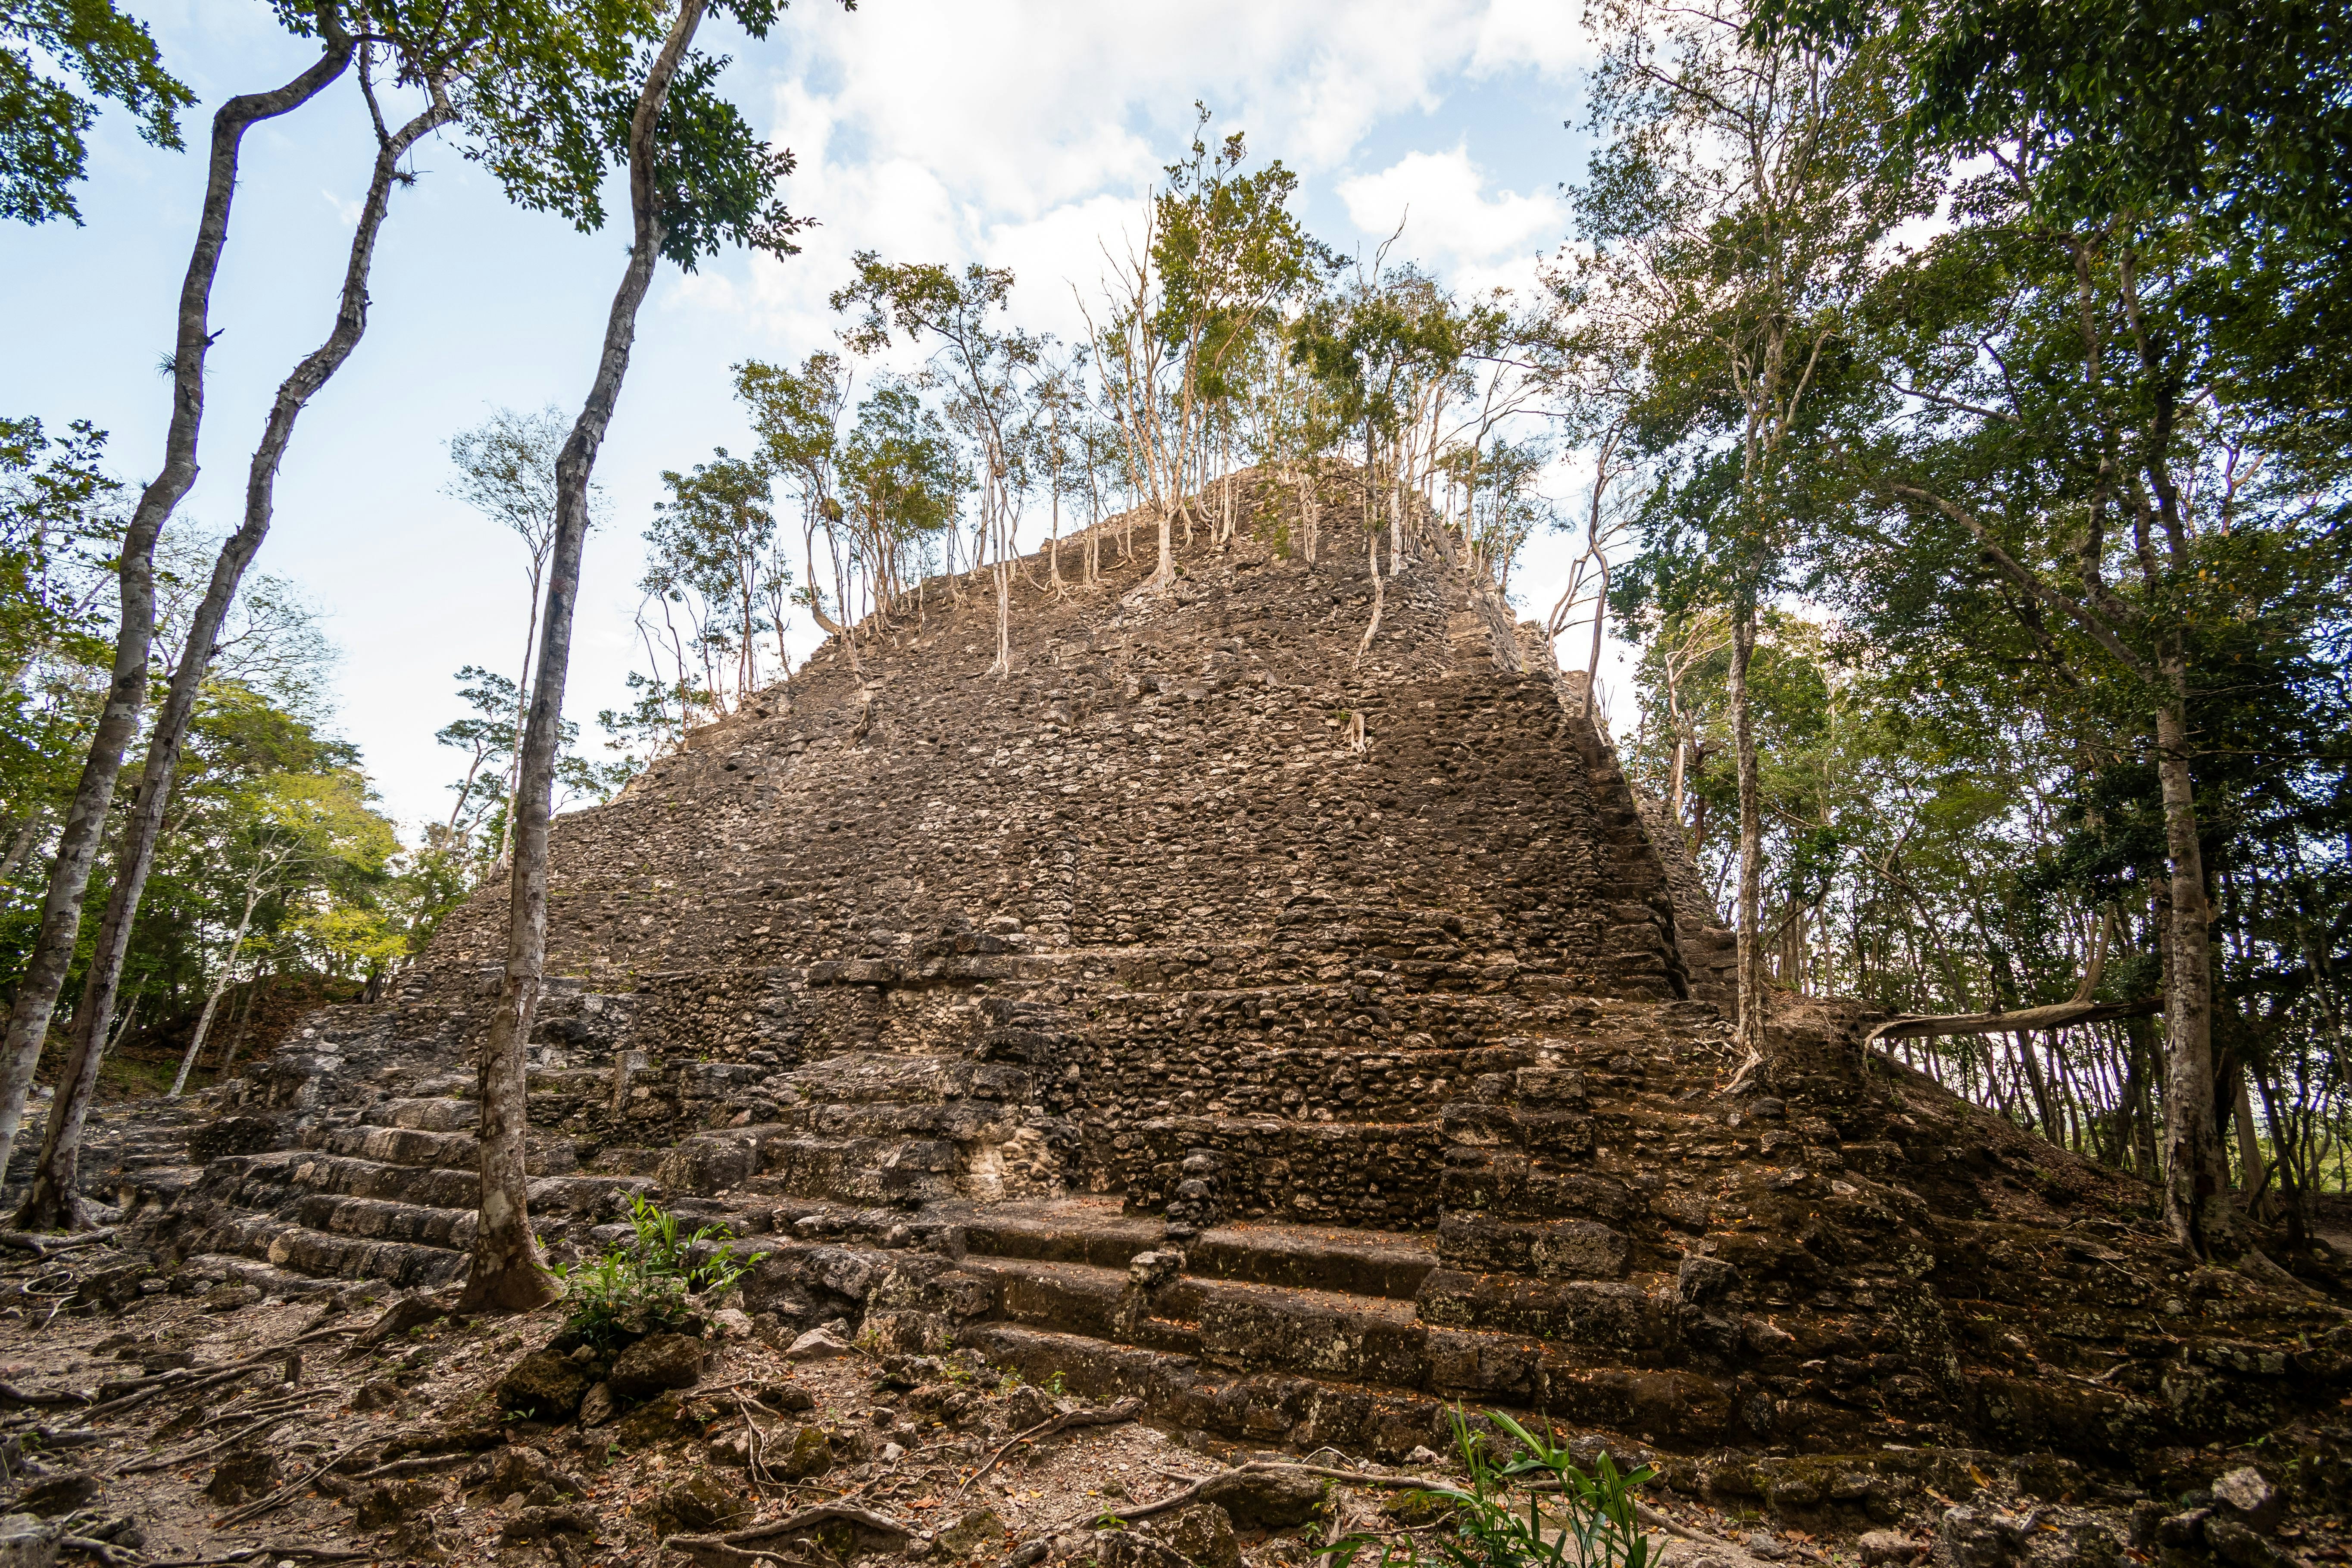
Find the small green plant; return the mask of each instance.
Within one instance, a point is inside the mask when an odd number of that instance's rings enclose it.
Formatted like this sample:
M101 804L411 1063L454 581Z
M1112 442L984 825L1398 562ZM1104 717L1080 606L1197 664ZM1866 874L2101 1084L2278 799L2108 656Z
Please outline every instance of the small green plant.
M1436 1540L1436 1560L1451 1568L1654 1568L1663 1554L1641 1531L1633 1492L1656 1473L1648 1466L1622 1473L1605 1451L1590 1475L1577 1466L1547 1421L1539 1436L1501 1412L1488 1412L1489 1418L1518 1445L1518 1453L1498 1464L1485 1436L1472 1433L1458 1408L1450 1415L1455 1447L1469 1479L1468 1489L1440 1488L1423 1495L1453 1507L1454 1532ZM1319 1550L1334 1568L1347 1568L1368 1546L1380 1549L1379 1565L1421 1562L1421 1544L1412 1533L1392 1537L1358 1531Z
M1057 1370L1051 1374L1045 1383L1045 1389L1049 1395L1057 1399L1065 1396L1066 1373Z
M623 1334L641 1334L686 1321L689 1296L724 1294L747 1269L727 1244L734 1237L724 1225L704 1226L681 1236L677 1216L638 1195L632 1195L629 1220L635 1234L633 1244L615 1247L589 1263L555 1268L572 1307L565 1327L593 1344L607 1348ZM713 1248L700 1263L691 1261L694 1252L707 1243Z

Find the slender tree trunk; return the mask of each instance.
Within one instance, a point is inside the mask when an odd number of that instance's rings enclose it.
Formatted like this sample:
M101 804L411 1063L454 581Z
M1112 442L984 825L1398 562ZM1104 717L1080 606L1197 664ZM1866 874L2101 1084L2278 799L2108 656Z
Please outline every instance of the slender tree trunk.
M2264 1164L2253 1115L2246 1067L2241 1063L2237 1075L2231 1117L2238 1150L2240 1167L2239 1188L2251 1196L2261 1184Z
M813 617L823 631L831 636L843 636L843 627L822 609L821 590L814 569L813 542L814 526L813 522L804 527L804 575L810 590L810 606ZM837 550L835 555L837 568Z
M1384 607L1384 592L1378 554L1379 535L1376 528L1367 532L1368 558L1373 597L1371 615L1365 633L1357 651L1356 658L1358 662L1371 647L1380 628Z
M173 361L173 405L163 468L142 492L123 542L118 574L120 622L108 693L64 822L36 941L19 982L0 1054L6 1078L0 1084L0 1169L13 1152L31 1080L78 942L87 884L106 825L124 752L135 735L146 691L153 610L152 554L163 526L198 477L197 447L204 409L204 363L210 345L209 300L228 226L242 136L252 124L291 111L321 91L347 68L356 49L331 6L320 12L326 42L320 60L275 92L233 97L215 113L205 196L179 305Z
M556 1298L558 1288L540 1259L528 1218L526 1047L541 986L545 952L548 847L553 777L588 513L588 491L593 468L628 367L637 314L652 281L663 237L654 185L654 132L667 90L702 19L705 0L681 0L672 28L647 72L630 125L629 166L633 238L629 260L612 305L594 381L558 461L558 517L531 706L523 743L516 848L510 873L508 952L499 1001L478 1062L480 1211L460 1310L529 1311Z
M2250 1067L2249 1072L2262 1099L2273 1134L2278 1182L2287 1224L2289 1247L2299 1251L2307 1249L2313 1217L2308 1198L2312 1172L2308 1170L2310 1108L2303 1107L2300 1116L2282 1103L2271 1075Z
M1057 407L1053 425L1052 438L1053 468L1049 487L1049 503L1051 514L1049 539L1049 579L1058 599L1064 587L1058 563L1059 524L1059 492L1062 475Z
M14 835L5 856L0 856L0 882L5 882L14 877L19 868L28 857L33 847L39 837L40 829L46 816L46 807L37 804L32 806Z
M1163 588L1175 581L1175 570L1172 558L1172 516L1169 505L1163 504L1160 509L1158 526L1158 555L1154 574L1145 586L1153 589Z
M250 1025L252 1011L265 987L260 975L257 973L249 979L237 1012L236 1022L215 1072L215 1082L226 1082Z
M2034 1051L2030 1033L2021 1032L2011 1037L2031 1089L2040 1121L2042 1135L2048 1141L2056 1143L2063 1142L2063 1130L2059 1125L2053 1099Z
M2169 866L2169 961L2167 976L2165 1063L2165 1192L2167 1218L2179 1241L2200 1258L2234 1258L2246 1246L2240 1215L2230 1195L2226 1160L2213 1114L2215 1083L2211 1046L2210 920L2198 833L2185 705L2186 668L2177 648L2167 648L2161 673L2173 689L2157 710L2158 763Z
M1593 552L1599 575L1593 611L1593 628L1589 650L1586 683L1581 703L1581 717L1598 726L1597 710L1597 675L1602 651L1609 588L1609 574L1606 560L1601 556L1596 544Z
M841 619L837 635L848 656L853 673L863 677L856 629L856 619L850 595L850 588L844 570L838 539L833 528L827 526L828 544L836 592L836 605Z
M530 671L539 617L543 563L535 562L530 575L530 609L527 624L525 650L519 668L515 755L510 760L506 780L508 801L502 826L499 859L503 862L511 852L512 845L515 794L520 778L520 737L528 713Z
M1741 1046L1759 1060L1765 1048L1767 1006L1759 923L1761 910L1761 838L1758 760L1748 695L1748 676L1756 639L1755 608L1743 599L1734 606L1728 697L1735 746L1738 807L1738 872L1737 903L1737 1036Z
M325 341L282 382L249 467L244 521L222 546L149 740L139 784L117 857L116 873L77 1011L71 1050L46 1129L41 1157L17 1224L24 1229L81 1228L84 1221L78 1178L79 1140L92 1096L133 924L162 832L180 752L226 614L272 520L277 473L302 409L350 356L366 330L368 277L400 159L415 142L454 116L436 92L435 103L396 132L383 136L352 247L336 321Z
M1012 521L1006 497L1000 489L994 507L994 539L993 542L997 624L997 649L992 672L1000 680L1009 679L1011 668L1010 642L1010 589L1013 563Z
M211 988L166 1099L179 1099L203 1047L220 1002L231 982L231 977L257 900L257 894L249 889L237 930L215 984Z
M2144 1163L2141 1155L2141 1122L2144 1096L2142 1055L2129 1020L2115 1026L2114 1034L2120 1037L2121 1083L2118 1090L2116 1165L2152 1178L2155 1173L2152 1162Z

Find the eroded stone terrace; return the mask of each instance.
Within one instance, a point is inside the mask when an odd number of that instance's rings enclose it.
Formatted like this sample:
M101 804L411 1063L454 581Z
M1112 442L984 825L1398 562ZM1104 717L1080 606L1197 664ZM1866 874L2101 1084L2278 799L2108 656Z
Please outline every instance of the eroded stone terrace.
M1973 1441L2168 1477L2205 1445L2317 1420L2352 1374L2342 1313L2321 1291L2189 1267L2151 1226L2147 1190L2027 1137L1858 1048L1865 1019L1815 1004L1776 1019L1769 1059L1743 1073L1721 1019L1727 944L1671 845L1655 845L1607 746L1486 588L1429 551L1386 584L1381 635L1359 660L1372 591L1360 558L1303 564L1249 539L1187 546L1173 591L1133 599L1150 542L1093 587L1052 588L1035 557L1015 574L1012 673L993 678L994 608L983 582L939 583L851 658L839 645L600 807L558 823L552 876L550 993L532 1040L533 1215L559 1256L607 1244L631 1193L733 1226L758 1254L751 1305L788 1327L846 1316L904 1345L949 1337L1039 1379L1142 1394L1161 1421L1233 1441L1329 1443L1390 1456L1439 1436L1447 1400L1536 1409L1688 1454L1723 1444L1876 1455ZM472 1230L471 1073L504 921L494 889L454 916L394 998L323 1013L184 1141L162 1140L112 1179L152 1235L207 1266L428 1285L455 1276Z

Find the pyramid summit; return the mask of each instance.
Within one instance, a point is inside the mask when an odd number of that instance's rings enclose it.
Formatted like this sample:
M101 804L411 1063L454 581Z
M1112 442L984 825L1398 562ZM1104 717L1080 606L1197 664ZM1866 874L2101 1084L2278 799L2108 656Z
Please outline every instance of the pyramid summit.
M846 1317L884 1346L966 1345L1035 1380L1141 1397L1157 1421L1231 1442L1330 1445L1392 1458L1439 1439L1454 1401L1538 1412L1687 1457L1733 1450L1871 1455L1863 1489L1934 1486L1932 1452L2056 1453L2077 1464L2146 1470L2332 1406L2352 1368L2339 1311L2305 1289L2190 1265L2156 1226L2149 1189L2021 1132L1863 1046L1869 1020L1852 1005L1786 999L1759 1062L1732 1046L1729 942L1675 844L1656 838L1573 678L1433 536L1376 584L1360 554L1307 560L1268 538L1196 531L1172 586L1141 593L1150 551L1104 523L1099 580L1079 585L1074 547L1013 563L1011 668L999 672L993 587L936 578L595 807L558 821L550 869L548 989L530 1044L533 1223L559 1258L600 1249L633 1194L736 1230L748 1309L784 1332ZM432 1287L462 1273L476 1200L473 1071L504 950L504 890L485 888L381 1000L326 1009L198 1119L110 1178L133 1222L194 1268ZM1737 1494L1800 1481L1719 1464L1693 1483ZM1244 474L1244 514L1279 521L1289 491Z

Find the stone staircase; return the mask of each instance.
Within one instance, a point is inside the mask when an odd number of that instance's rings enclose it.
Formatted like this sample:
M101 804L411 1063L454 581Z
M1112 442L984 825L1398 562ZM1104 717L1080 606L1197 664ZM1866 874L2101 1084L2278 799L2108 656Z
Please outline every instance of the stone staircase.
M2158 1440L2207 1441L2231 1407L2183 1381L2271 1376L2228 1345L2310 1335L2333 1310L2267 1299L2189 1325L2160 1305L2195 1293L2135 1182L2059 1152L1862 1052L1856 1010L1790 998L1758 1064L1729 1049L1730 944L1678 844L1662 844L1573 685L1514 631L1490 588L1423 560L1388 580L1381 637L1359 656L1371 591L1360 561L1316 566L1246 542L1188 551L1176 591L1130 603L1140 553L1099 591L1024 598L1021 670L992 676L993 609L934 583L918 616L875 633L854 669L834 647L749 710L694 734L610 805L558 820L550 878L550 984L528 1045L532 1223L559 1260L614 1245L633 1195L736 1234L750 1303L778 1333L847 1316L885 1352L971 1344L1034 1380L1146 1397L1157 1420L1242 1443L1329 1444L1393 1458L1442 1436L1453 1403L1529 1410L1686 1449L1729 1443L1823 1451L1981 1440L2110 1459ZM300 1279L439 1284L461 1271L474 1215L472 1074L506 928L499 889L455 911L389 999L325 1011L192 1119L122 1119L83 1168L138 1230L181 1255ZM2273 1403L2335 1396L2352 1363L2331 1351Z

